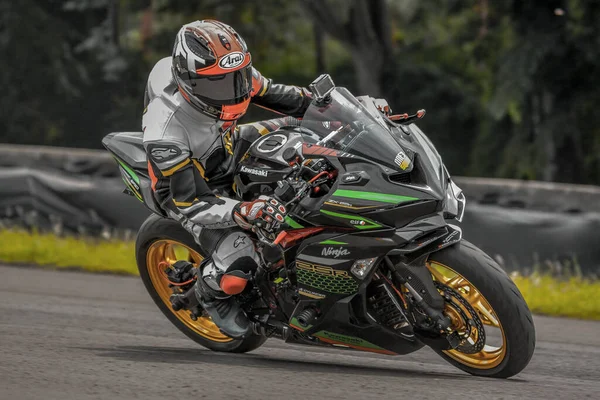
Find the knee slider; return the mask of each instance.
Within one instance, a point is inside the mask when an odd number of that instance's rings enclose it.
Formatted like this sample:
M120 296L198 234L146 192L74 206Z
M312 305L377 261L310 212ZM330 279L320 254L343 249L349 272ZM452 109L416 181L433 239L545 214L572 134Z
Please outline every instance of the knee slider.
M236 295L242 293L246 287L248 280L247 275L241 271L233 271L222 275L219 284L222 291L228 295Z
M255 270L257 266L256 262L250 257L241 257L233 262L226 273L221 276L219 283L221 290L228 295L236 295L241 293L246 287L247 283L251 276L251 272Z

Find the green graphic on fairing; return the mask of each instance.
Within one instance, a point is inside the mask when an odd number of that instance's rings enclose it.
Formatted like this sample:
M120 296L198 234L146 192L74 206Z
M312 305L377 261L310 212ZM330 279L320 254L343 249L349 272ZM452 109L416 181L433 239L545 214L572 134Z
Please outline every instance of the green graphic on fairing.
M140 192L140 180L136 173L123 162L115 157L115 159L118 163L121 171L122 179L126 186L134 195L139 201L143 202L142 196Z
M285 223L294 229L299 229L304 227L304 226L298 223L290 217L286 215L285 219Z
M311 264L303 261L296 261L298 283L327 293L347 295L353 294L358 291L358 282L346 271L333 269L330 267Z
M342 197L355 199L368 200L387 203L394 203L394 204L411 201L420 200L414 197L397 195L374 192L368 192L349 190L345 190L337 189L333 194L333 196L338 197Z
M318 244L327 245L344 245L348 244L346 242L342 242L333 240L326 240L321 242Z
M138 185L140 182L139 178L132 169L119 159L115 158L115 159L120 165L134 180Z
M321 213L331 216L346 219L350 221L348 222L357 229L363 230L366 229L375 229L383 226L367 218L361 216L349 214L344 214L326 210L320 210Z

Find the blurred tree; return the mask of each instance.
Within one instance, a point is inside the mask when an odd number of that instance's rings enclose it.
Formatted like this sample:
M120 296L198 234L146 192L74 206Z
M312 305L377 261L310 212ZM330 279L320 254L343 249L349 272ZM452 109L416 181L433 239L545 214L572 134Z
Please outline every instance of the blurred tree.
M515 0L494 3L500 15L509 15L512 22L512 39L508 47L499 58L498 71L493 82L495 89L488 106L498 125L511 130L510 138L502 150L503 160L497 173L504 176L559 181L599 182L600 165L598 115L594 110L599 98L600 68L597 62L600 52L600 2L584 0L544 0L523 2Z
M170 54L174 36L181 25L194 19L215 18L230 24L245 37L252 51L254 65L267 76L279 82L306 85L319 73L329 72L337 83L356 93L384 96L399 113L426 107L429 115L419 123L440 149L452 173L594 183L600 183L600 114L595 110L600 99L600 2L591 0L450 0L443 2L429 0L22 0L0 2L0 82L5 90L0 100L0 141L90 147L100 147L100 137L112 130L139 130L142 107L142 94L149 71L157 60ZM253 108L243 122L273 116Z
M394 61L392 43L392 35L388 10L387 0L306 0L301 3L314 20L317 26L342 43L350 53L358 82L358 88L362 94L370 94L374 96L381 96L383 80L384 68Z
M80 35L79 27L66 20L61 8L63 2L59 0L40 1L32 0L25 0L16 2L0 2L0 57L2 64L0 71L0 84L3 88L3 93L0 97L0 128L5 142L51 143L56 140L62 131L65 123L65 116L62 110L64 103L58 100L81 95L81 88L89 79L89 72L85 60L78 58L73 48ZM23 21L28 21L25 29Z

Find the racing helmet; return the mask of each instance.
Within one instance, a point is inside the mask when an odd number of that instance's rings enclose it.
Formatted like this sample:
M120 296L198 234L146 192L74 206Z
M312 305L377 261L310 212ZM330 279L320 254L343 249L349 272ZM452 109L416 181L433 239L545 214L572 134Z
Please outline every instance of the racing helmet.
M252 86L252 69L251 56L243 39L233 28L221 22L212 20L201 20L184 25L177 34L173 52L172 73L180 92L186 101L201 112L217 119L229 121L238 119L245 114L250 102Z

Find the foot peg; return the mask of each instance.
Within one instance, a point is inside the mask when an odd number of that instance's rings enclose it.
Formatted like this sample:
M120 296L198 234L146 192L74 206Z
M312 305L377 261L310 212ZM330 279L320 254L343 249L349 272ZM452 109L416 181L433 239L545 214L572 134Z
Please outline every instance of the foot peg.
M194 285L184 293L171 295L169 299L171 304L172 309L175 311L179 311L183 309L188 310L195 310L199 306L199 302L195 292L195 285Z
M172 309L175 311L180 311L181 309L185 309L188 303L187 299L185 295L186 294L172 294L169 299L171 304Z

